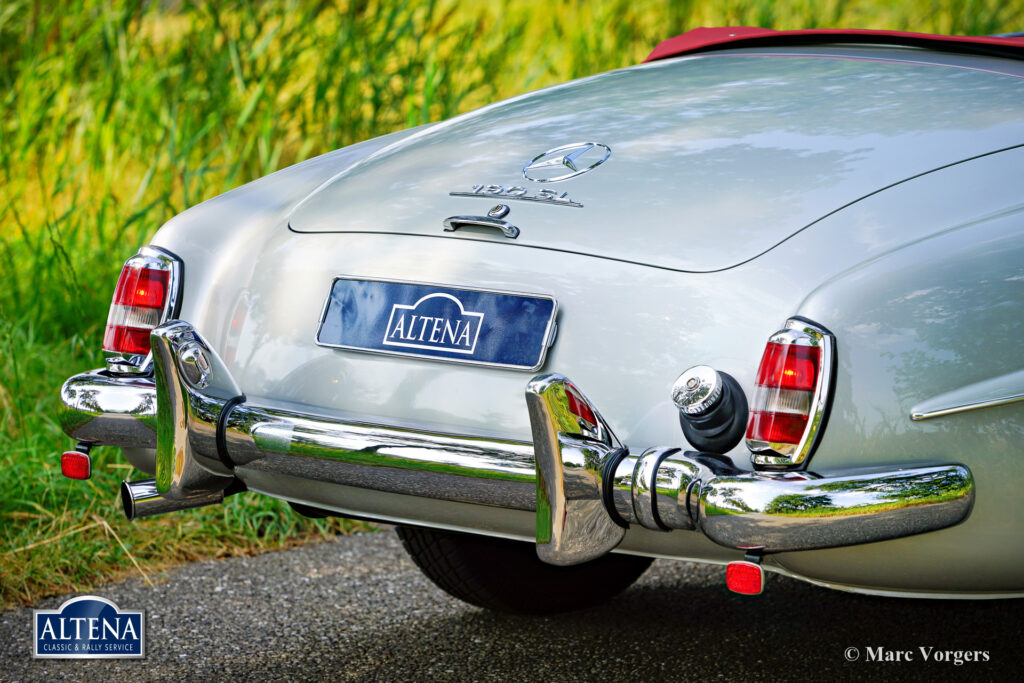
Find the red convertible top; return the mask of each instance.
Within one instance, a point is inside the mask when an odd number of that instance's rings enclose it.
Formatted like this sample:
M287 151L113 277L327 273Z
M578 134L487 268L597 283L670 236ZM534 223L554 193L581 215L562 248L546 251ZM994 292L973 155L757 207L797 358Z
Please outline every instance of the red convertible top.
M871 43L903 45L951 50L979 52L1024 58L1024 36L1003 37L989 36L954 36L894 31L855 29L816 29L779 31L755 27L738 27L708 28L700 27L666 40L657 45L644 61L648 62L683 54L719 48L776 45L793 45L824 42L843 43Z

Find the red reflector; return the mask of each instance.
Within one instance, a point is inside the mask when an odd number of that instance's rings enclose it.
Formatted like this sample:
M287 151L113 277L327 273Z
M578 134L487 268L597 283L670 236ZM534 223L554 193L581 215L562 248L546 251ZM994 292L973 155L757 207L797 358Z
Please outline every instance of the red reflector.
M170 271L139 267L125 266L122 271L117 284L114 297L114 304L151 309L163 309L166 299L167 289L170 277Z
M757 595L764 591L764 571L761 566L751 562L742 561L728 563L726 570L726 584L730 591L746 595Z
M577 388L566 382L565 387L566 398L570 412L587 422L593 426L597 426L597 419L592 409L586 401L579 394Z
M747 431L745 438L772 443L799 444L803 436L808 420L808 415L755 411L751 411Z
M103 349L123 353L144 355L149 353L151 348L150 341L151 329L136 328L107 324L103 341Z
M64 476L71 479L82 480L89 479L91 475L91 460L89 455L76 451L67 451L62 453L61 458L61 471Z
M798 390L811 391L815 389L817 374L820 363L820 347L794 344L769 343L766 347L758 371L756 381L757 385L768 386L788 390Z

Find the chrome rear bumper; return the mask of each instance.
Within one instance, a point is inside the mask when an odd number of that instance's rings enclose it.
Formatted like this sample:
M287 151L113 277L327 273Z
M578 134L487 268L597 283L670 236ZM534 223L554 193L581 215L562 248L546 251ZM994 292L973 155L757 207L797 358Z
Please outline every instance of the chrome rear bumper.
M969 516L975 490L970 471L961 464L924 464L827 472L755 472L738 469L728 458L663 448L633 453L618 441L594 406L563 375L542 374L527 384L526 397L533 430L533 443L434 433L372 424L286 410L247 401L216 354L189 324L172 320L153 331L154 378L113 377L97 370L70 378L62 389L64 431L74 439L113 446L157 449L155 491L160 504L138 505L137 516L216 502L241 483L268 494L348 513L405 522L443 523L444 514L420 514L400 500L436 501L430 505L472 504L481 513L463 524L483 533L501 533L485 510L496 508L535 515L539 557L553 564L573 564L597 557L618 546L631 524L659 531L675 529L699 531L721 546L762 553L834 547L908 536L954 525Z

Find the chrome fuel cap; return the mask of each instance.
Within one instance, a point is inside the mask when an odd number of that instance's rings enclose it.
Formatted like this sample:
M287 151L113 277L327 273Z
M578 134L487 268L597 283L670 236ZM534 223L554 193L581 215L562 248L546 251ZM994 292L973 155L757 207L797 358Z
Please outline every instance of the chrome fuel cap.
M719 373L710 366L701 365L690 368L682 373L673 385L672 392L672 400L679 410L687 416L700 416L711 410L720 399L723 393L723 382Z

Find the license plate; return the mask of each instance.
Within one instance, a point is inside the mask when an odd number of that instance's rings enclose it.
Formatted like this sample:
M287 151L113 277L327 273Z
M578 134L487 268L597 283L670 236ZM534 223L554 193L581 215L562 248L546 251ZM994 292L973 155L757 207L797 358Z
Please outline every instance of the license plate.
M324 306L315 341L321 346L371 353L533 371L541 367L553 337L557 304L554 298L544 295L473 289L446 285L340 277L334 280Z

